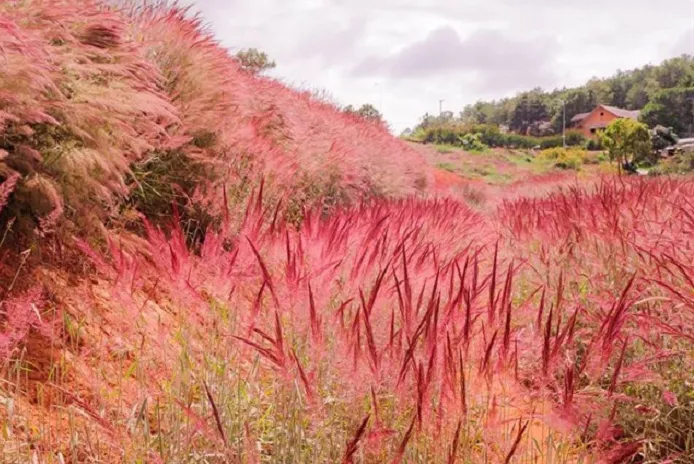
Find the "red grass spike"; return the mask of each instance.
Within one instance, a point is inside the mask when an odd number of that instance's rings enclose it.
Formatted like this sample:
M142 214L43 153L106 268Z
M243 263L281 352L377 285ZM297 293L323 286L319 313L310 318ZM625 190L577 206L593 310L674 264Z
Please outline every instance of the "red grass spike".
M506 358L508 354L510 347L511 322L512 310L512 306L510 300L507 305L506 317L505 320L503 340L503 357Z
M395 456L393 460L392 459L392 464L400 464L403 458L409 441L413 432L415 423L417 419L417 416L414 416L399 446Z
M467 414L467 403L466 386L466 382L463 361L462 351L460 349L458 353L459 355L459 360L460 382L460 389L461 411L462 415L464 418Z
M313 393L309 382L304 370L301 365L295 351L292 348L291 353L293 358L297 366L300 376L303 385L306 391L307 398L312 401L313 397Z
M279 359L283 362L285 356L283 338L282 327L281 325L278 311L276 309L275 314L275 347L278 354Z
M489 362L494 345L496 338L498 334L498 330L496 330L493 335L490 342L487 346L485 351L485 355L482 362L480 366L480 373L487 372L490 365Z
M367 340L367 344L371 360L372 365L372 369L374 373L378 373L380 365L379 355L377 350L375 340L372 329L369 316L366 312L366 309L362 306L364 315L363 319L366 331Z
M372 384L370 389L373 406L374 410L374 414L376 422L376 424L380 424L380 418L378 404L377 397L374 389Z
M264 278L267 282L268 287L275 303L276 307L279 307L279 301L275 292L271 277L265 264L262 258L256 248L248 237L246 238L261 268Z
M353 464L353 457L357 450L358 445L365 432L370 416L370 414L365 417L360 425L356 431L354 436L352 440L348 442L345 451L342 463L345 464Z
M617 385L618 378L621 370L624 359L626 349L628 342L628 336L624 341L620 355L620 356L614 370L611 380L610 386L607 395L611 397L616 389Z
M553 308L550 306L550 310L545 327L544 339L543 340L542 358L543 374L546 376L548 372L550 360L551 333L552 326L553 312Z
M314 298L311 286L310 281L308 282L309 302L310 317L311 331L312 337L315 342L319 343L321 339L321 320L317 314Z
M456 460L459 443L460 435L462 424L462 420L459 420L456 429L447 462L447 464L454 464Z
M515 440L504 461L504 464L509 464L514 454L515 454L520 443L523 435L529 424L529 420L523 425L521 427L521 422L519 418L519 428L518 433Z
M491 324L494 321L495 317L496 310L495 306L496 302L496 281L498 258L498 240L495 245L493 263L491 275L491 282L489 287L488 306L488 320Z
M210 390L206 382L203 382L207 397L211 405L217 428L223 443L227 447L227 442L223 427L217 406L216 405Z

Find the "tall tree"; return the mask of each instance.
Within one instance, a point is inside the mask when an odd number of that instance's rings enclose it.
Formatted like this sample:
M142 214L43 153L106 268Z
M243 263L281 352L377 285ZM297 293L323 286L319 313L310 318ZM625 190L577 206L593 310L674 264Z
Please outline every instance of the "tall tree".
M694 87L680 88L665 89L658 91L644 109L641 115L641 120L651 126L660 125L671 128L679 135L690 135L694 136Z
M522 134L526 134L528 130L533 124L541 122L548 118L548 114L547 107L544 101L544 93L540 88L535 90L522 94L514 109L509 126L512 130Z

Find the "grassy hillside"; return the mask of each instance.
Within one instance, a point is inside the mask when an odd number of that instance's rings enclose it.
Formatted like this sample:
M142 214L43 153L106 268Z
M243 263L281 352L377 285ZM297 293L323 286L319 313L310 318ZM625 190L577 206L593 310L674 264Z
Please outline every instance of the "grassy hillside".
M587 167L580 177L555 165L560 156L542 161L498 153L458 156L451 172L430 166L433 155L395 139L382 129L274 82L242 71L196 20L177 8L114 10L96 2L33 0L0 4L0 199L2 227L0 289L0 452L4 462L124 462L128 463L327 462L567 463L690 462L693 454L694 290L694 180L690 178L621 178ZM469 179L470 156L479 156L509 182ZM473 189L482 185L485 202L475 202Z
M377 125L368 124L269 79L246 73L212 38L197 19L176 8L157 7L118 11L95 2L67 1L5 2L0 10L2 25L3 76L0 86L3 178L19 175L17 189L6 208L10 215L30 207L37 215L22 226L22 232L47 231L71 221L78 231L118 216L128 218L139 212L151 218L170 217L172 202L193 227L204 227L217 222L224 205L223 196L236 205L245 201L253 188L264 178L266 198L288 214L299 215L302 208L312 207L319 197L338 204L370 196L399 196L425 189L427 182L422 160L405 145L393 139Z

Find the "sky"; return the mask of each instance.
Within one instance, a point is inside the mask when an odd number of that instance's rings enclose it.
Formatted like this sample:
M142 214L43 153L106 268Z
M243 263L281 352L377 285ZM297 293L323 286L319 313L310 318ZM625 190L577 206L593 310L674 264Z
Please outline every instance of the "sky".
M580 85L595 76L606 77L619 70L628 70L685 53L694 54L694 0L588 0L574 1L536 0L185 0L201 13L221 44L234 52L242 48L255 47L267 52L278 64L270 75L299 88L327 91L333 100L343 105L372 103L381 111L396 133L415 125L426 112L438 114L440 99L444 111L459 112L465 105L480 100L500 98L539 86L547 89Z

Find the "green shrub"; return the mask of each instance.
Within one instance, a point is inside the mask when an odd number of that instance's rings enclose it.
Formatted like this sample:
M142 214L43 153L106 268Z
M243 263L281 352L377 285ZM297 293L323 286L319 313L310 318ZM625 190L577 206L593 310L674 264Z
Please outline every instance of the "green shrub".
M620 405L617 416L626 437L642 440L640 452L644 462L663 462L670 458L673 463L690 463L694 457L694 430L692 426L694 419L694 390L691 384L691 370L683 358L676 358L655 368L661 378L661 386L654 383L646 385L635 383L626 387L625 392L631 400ZM683 346L683 355L688 347Z
M603 149L600 139L588 139L585 145L585 148L590 151L599 151Z
M435 149L437 153L444 154L448 154L454 152L457 148L449 145L436 145Z
M669 158L660 161L656 167L650 172L654 175L663 174L684 174L694 172L694 151L690 150L685 151L680 149L676 154Z
M440 169L453 173L457 170L456 169L455 166L451 163L439 163L435 166Z
M544 137L538 137L528 136L512 133L505 134L501 132L498 126L489 124L462 124L449 123L418 129L411 137L424 143L460 146L472 151L482 151L489 147L519 149L531 149L538 146L544 149L563 146L564 140L561 134ZM578 131L567 131L566 136L566 142L568 146L578 146L585 143L585 137ZM473 145L478 142L486 147L485 148L478 144L478 148L467 148L467 146Z
M489 147L481 141L481 134L477 133L473 134L469 133L461 137L460 140L463 148L468 151L477 152L481 152L486 151Z
M561 169L579 170L582 164L589 162L590 157L584 150L576 149L565 149L560 147L543 150L538 156L538 159L543 161L550 162L555 167Z
M570 130L566 132L566 142L567 146L582 146L586 143L586 139L584 135L580 132L576 130Z

